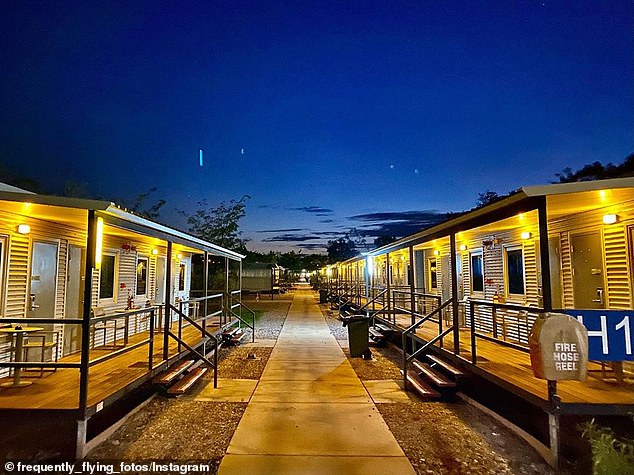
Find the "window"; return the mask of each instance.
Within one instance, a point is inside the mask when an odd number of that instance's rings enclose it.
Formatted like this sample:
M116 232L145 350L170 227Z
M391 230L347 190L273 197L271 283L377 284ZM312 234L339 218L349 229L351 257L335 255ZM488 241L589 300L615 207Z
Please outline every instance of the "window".
M429 260L428 258L429 280L430 288L432 289L436 289L438 288L437 277L437 262L436 258L430 258Z
M100 272L99 293L99 299L113 299L115 291L115 273L116 255L103 254Z
M179 268L179 279L178 290L180 291L184 291L185 289L185 274L186 266L184 263L180 263Z
M477 253L471 253L470 257L471 271L471 292L483 292L484 290L483 256L481 251Z
M144 257L139 257L137 261L136 276L136 295L147 295L147 277L148 259Z
M524 271L523 252L522 248L510 248L505 250L506 257L505 262L507 289L507 295L525 295Z

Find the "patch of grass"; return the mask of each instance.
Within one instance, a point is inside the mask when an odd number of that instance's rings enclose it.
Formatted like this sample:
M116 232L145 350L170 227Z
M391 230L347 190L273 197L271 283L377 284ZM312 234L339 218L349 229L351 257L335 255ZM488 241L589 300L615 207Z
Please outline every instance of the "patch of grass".
M262 318L264 312L262 310L256 309L254 310L254 314L248 311L244 309L241 309L241 313L240 315L241 319L249 324L252 324L254 319L254 315L255 313L255 322L256 322Z
M593 475L634 475L634 440L617 438L612 430L608 427L601 426L593 420L580 425L579 428L582 432L582 437L590 442L592 451L593 469Z

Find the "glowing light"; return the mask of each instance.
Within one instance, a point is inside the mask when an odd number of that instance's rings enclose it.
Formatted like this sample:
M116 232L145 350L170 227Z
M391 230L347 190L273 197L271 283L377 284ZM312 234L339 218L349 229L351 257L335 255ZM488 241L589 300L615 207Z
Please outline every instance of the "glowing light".
M154 248L156 249L152 249L151 253L153 254L151 255L158 255L159 252L158 249Z
M328 277L331 277L332 275L332 270L329 266L326 270L326 273Z
M17 232L21 234L29 234L31 229L30 230L30 226L27 224L19 224L17 227Z
M607 225L616 223L618 220L618 216L615 214L605 214L602 219L604 224L608 224Z
M183 254L182 253L178 253L176 257L178 258L176 259L180 259L179 260L183 258Z
M462 244L462 246L461 244L459 248L460 250L461 251L465 251L469 248L468 247L466 244Z
M367 257L366 255L366 267L368 271L368 275L372 276L374 272L373 257L368 255Z
M606 199L606 191L604 190L600 190L599 193L601 201L605 201Z
M436 250L433 251L433 254L436 256L440 255L440 251L436 249Z
M103 218L97 218L96 229L95 257L95 268L100 270L102 261L103 239L103 225L104 227Z
M522 221L524 220L524 215L523 213L519 213L518 216L519 220Z
M199 151L199 166L202 167L203 167L203 151L201 148Z
M521 233L521 238L524 240L530 239L532 237L532 233L527 231L525 231Z

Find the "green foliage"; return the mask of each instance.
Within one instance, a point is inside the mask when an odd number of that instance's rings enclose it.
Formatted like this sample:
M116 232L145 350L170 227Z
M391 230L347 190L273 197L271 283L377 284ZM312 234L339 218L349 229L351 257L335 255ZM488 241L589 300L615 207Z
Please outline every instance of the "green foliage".
M632 153L625 158L623 163L616 165L609 163L605 165L597 161L585 165L578 170L574 171L569 167L565 168L562 172L556 174L560 183L565 183L596 180L613 178L634 176L634 153Z
M377 248L384 246L393 242L397 240L396 236L384 235L382 236L378 236L374 241L374 246Z
M156 220L159 216L160 209L167 203L164 199L159 199L158 201L151 205L147 203L148 196L157 191L157 187L153 187L147 191L139 194L135 197L135 201L129 206L125 206L132 212L148 219Z
M199 209L189 216L186 212L182 212L187 218L187 223L189 226L189 232L202 239L234 251L244 253L246 252L246 241L240 238L239 223L240 219L245 216L246 202L250 199L250 195L245 195L238 201L232 200L228 202L221 202L219 206L215 208L210 208L206 200L198 202Z
M476 203L476 207L479 208L498 201L505 196L500 196L496 191L488 190L483 193L478 193L478 198Z
M593 471L593 475L634 475L634 440L617 438L614 433L610 428L599 425L593 420L580 425L579 428L582 432L582 437L589 441L592 449Z

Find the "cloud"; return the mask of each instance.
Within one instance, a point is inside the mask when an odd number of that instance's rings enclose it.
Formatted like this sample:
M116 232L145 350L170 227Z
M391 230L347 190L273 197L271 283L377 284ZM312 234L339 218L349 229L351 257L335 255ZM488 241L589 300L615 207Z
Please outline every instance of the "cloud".
M412 234L446 220L447 218L446 214L433 210L424 210L422 211L386 212L371 213L356 215L347 218L348 220L359 223L357 229L360 234L367 237L376 237L384 235L396 236L398 238Z
M335 212L331 209L321 207L317 206L308 206L306 207L286 208L289 210L306 212L307 213L315 214L318 216L328 216Z
M301 242L315 240L320 240L323 238L315 235L305 234L304 235L298 234L282 234L270 237L262 240L262 242Z
M303 231L306 230L303 228L289 228L285 229L261 230L257 232L264 233L287 233Z
M333 219L326 219L318 221L321 223L326 223L326 224L330 223L334 223L336 221Z
M314 250L322 250L322 251L326 249L326 245L325 244L313 243L301 243L294 246L300 248L313 251Z

